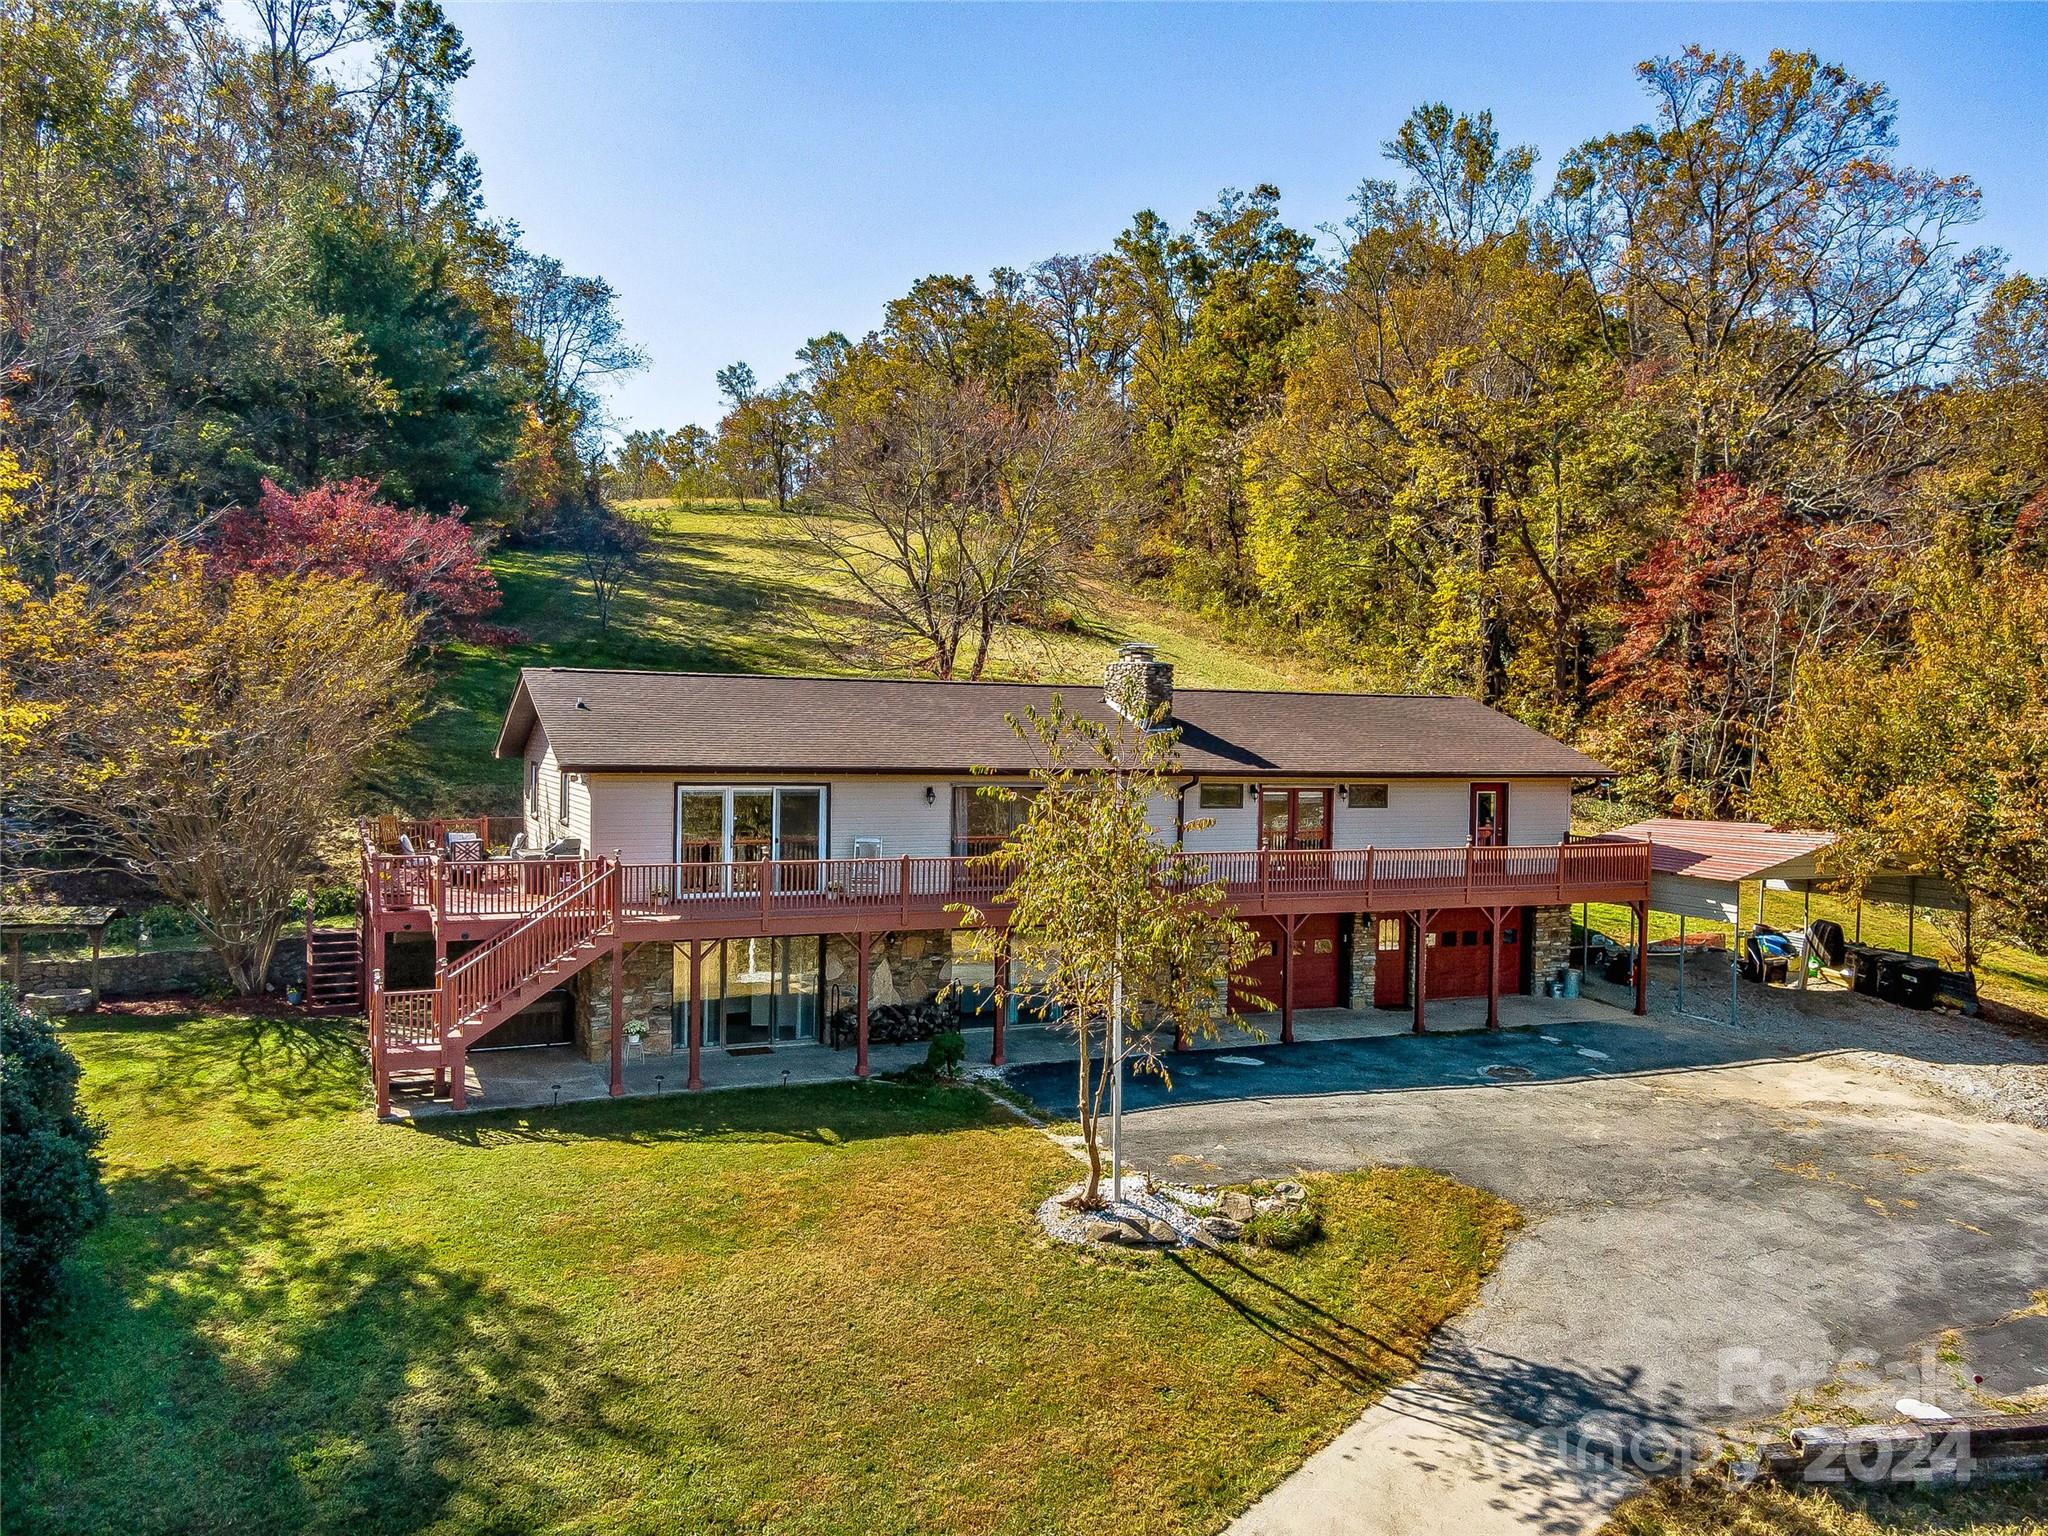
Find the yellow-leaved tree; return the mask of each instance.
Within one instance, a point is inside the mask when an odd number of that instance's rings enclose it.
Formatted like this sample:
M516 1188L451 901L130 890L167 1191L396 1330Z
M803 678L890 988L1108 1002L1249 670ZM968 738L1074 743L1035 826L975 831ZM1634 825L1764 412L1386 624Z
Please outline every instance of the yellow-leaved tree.
M30 600L16 587L0 618L0 671L5 673L10 815L55 849L121 865L149 879L192 916L240 992L259 993L294 898L340 819L347 793L367 762L414 718L418 688L408 663L417 629L395 595L352 576L212 578L194 553L165 556L115 601L94 601L78 583L60 580L50 598Z
M1930 562L1915 611L1911 654L1890 667L1861 675L1841 666L1806 665L1785 724L1774 736L1752 803L1755 811L1783 822L1834 830L1833 869L1853 882L1888 867L1921 870L1968 894L1980 922L1957 933L1967 966L1985 929L2037 950L2048 948L2048 575L2018 544L1979 575L1959 556Z
M972 951L992 961L1007 944L1011 965L1078 1043L1077 1113L1090 1164L1081 1206L1100 1205L1102 1114L1125 1070L1165 1070L1159 1042L1189 1035L1214 1036L1222 1019L1225 984L1255 959L1257 936L1235 916L1222 883L1152 824L1178 796L1177 731L1104 723L1070 713L1056 693L1047 708L1005 718L1036 757L1033 791L992 784L981 793L1029 805L1006 845L969 862L1005 881L988 910L960 908Z

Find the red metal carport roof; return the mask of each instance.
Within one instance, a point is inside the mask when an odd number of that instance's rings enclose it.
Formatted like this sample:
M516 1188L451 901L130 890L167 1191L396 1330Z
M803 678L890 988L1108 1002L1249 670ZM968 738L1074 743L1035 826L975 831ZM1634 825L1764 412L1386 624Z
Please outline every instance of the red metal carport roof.
M1776 878L1813 879L1812 856L1835 840L1830 832L1782 831L1761 823L1658 818L1635 823L1611 835L1651 842L1653 872L1713 881L1736 882Z

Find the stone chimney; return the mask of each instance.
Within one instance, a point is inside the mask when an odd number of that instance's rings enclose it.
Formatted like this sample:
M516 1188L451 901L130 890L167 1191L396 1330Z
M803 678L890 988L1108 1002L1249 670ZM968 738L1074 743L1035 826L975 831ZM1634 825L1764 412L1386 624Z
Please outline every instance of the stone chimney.
M1104 671L1104 696L1109 705L1126 719L1153 727L1171 720L1173 689L1173 665L1157 660L1153 645L1128 641L1120 646L1116 657ZM1162 705L1165 714L1158 715Z

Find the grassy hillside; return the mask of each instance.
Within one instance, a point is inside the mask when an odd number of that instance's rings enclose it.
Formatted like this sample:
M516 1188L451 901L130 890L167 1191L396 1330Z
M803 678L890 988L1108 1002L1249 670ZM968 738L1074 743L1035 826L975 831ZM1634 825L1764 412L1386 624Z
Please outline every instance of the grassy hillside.
M505 704L523 666L625 667L736 672L845 674L885 671L855 645L863 610L840 577L819 565L798 530L769 504L646 502L633 507L655 534L646 558L616 605L608 634L600 633L587 584L573 555L528 548L498 551L490 560L506 599L499 619L522 634L519 643L502 649L453 643L439 657L427 716L371 787L371 801L419 813L514 809L518 779L517 764L493 761L490 755ZM1084 592L1085 611L1058 631L1013 629L1001 635L989 676L1093 685L1118 642L1153 642L1186 686L1269 688L1343 687L1350 679L1314 670L1295 670L1220 640L1201 620L1098 583Z

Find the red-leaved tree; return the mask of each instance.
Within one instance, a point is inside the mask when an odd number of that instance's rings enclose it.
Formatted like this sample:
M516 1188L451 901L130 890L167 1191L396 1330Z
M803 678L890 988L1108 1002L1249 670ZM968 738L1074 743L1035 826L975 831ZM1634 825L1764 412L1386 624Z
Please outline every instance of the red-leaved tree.
M265 480L258 508L234 510L222 520L213 546L214 568L224 573L355 575L398 594L408 611L418 614L427 633L447 633L498 645L511 637L507 631L482 621L501 604L500 591L460 515L438 516L395 506L379 497L376 482L363 478L321 484L294 495Z
M1694 815L1726 815L1748 785L1760 746L1786 705L1796 666L1851 631L1861 632L1878 617L1882 575L1892 558L1882 525L1797 517L1779 498L1723 476L1702 481L1673 531L1645 555L1630 574L1637 595L1621 607L1622 633L1595 668L1596 690L1603 702L1603 750L1623 771L1632 794Z

